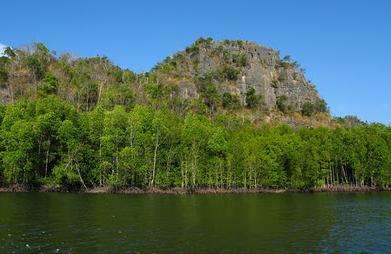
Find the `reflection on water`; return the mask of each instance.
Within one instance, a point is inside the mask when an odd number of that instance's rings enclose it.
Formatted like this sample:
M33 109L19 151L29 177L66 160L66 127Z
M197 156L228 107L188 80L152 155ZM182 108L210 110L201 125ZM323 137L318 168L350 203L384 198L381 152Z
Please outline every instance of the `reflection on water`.
M202 253L306 252L388 252L391 248L391 193L357 194L290 194L226 195L163 196L145 195L116 195L102 194L98 195L53 193L0 193L0 253L34 253L38 252L67 253L103 252L120 253L124 252L159 253Z

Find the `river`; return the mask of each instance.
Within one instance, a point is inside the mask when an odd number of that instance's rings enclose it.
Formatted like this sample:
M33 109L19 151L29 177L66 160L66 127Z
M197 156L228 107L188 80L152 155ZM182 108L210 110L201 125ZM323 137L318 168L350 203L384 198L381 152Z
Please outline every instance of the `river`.
M213 195L144 195L45 193L0 193L0 253L35 253L39 252L52 253L296 253L321 252L325 253L348 252L386 253L391 251L391 193L379 193L357 194L350 193L284 194L235 194Z

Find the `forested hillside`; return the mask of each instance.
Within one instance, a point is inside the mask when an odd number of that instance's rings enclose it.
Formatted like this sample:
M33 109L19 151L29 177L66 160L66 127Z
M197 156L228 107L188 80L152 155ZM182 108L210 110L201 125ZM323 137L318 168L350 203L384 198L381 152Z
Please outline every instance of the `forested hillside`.
M201 39L185 50L165 60L148 73L137 74L113 65L106 57L77 58L67 54L57 56L40 43L21 49L6 49L4 57L0 57L1 108L0 113L0 185L47 186L55 188L85 189L99 186L152 188L205 188L275 188L304 189L341 184L387 188L391 186L391 128L380 124L366 124L353 117L335 119L330 116L325 103L306 79L296 63L289 58L280 59L275 51L239 41L213 42L208 39ZM270 60L261 65L262 59ZM271 55L270 59L262 55Z
M306 80L303 69L288 56L281 59L277 51L245 41L229 41L215 42L210 39L201 38L192 45L156 65L150 72L138 74L115 66L106 57L78 58L68 54L57 56L40 43L35 44L18 49L6 49L4 57L0 57L0 100L6 104L15 102L20 98L36 99L46 95L53 94L72 104L80 111L89 111L99 104L106 109L111 109L116 105L122 105L128 109L138 104L149 105L157 108L166 107L182 116L190 112L196 112L211 117L221 114L235 115L255 123L270 122L285 122L291 125L320 126L333 126L339 124L330 118L325 101L321 99L313 84Z

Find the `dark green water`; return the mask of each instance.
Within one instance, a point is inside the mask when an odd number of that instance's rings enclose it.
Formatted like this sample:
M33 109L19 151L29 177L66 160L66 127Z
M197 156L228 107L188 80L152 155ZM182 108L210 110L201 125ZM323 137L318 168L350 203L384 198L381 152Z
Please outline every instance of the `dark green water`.
M135 195L99 195L52 193L0 193L0 253L35 253L40 252L57 253L238 253L270 253L325 252L329 253L342 252L351 252L384 253L391 252L391 193L357 194L289 194L169 196Z

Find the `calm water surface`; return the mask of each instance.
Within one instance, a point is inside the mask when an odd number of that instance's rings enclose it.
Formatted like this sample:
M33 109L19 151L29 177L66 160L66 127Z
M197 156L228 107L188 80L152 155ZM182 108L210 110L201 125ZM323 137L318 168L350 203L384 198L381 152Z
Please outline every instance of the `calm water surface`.
M35 253L39 252L56 253L275 253L320 252L333 253L337 252L366 253L391 253L391 193L355 194L279 194L215 195L176 196L88 194L43 193L0 193L0 253Z

